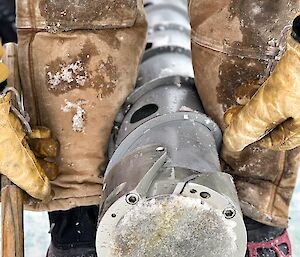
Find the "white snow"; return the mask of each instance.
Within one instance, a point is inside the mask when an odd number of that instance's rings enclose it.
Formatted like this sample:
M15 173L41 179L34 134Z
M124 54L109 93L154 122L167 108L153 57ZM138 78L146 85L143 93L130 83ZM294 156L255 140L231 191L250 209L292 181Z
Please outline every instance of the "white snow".
M189 107L185 106L181 106L179 110L181 112L198 112L194 110Z
M84 132L84 127L86 111L83 109L82 105L84 105L88 103L88 101L86 100L80 99L73 103L65 99L65 103L66 105L61 107L61 110L64 112L71 112L74 108L76 111L72 119L72 127L74 132Z
M169 68L163 68L162 70L161 68L160 74L158 76L159 78L164 77L166 77L170 75L173 75L174 72L173 69Z
M261 13L262 12L262 8L258 5L256 3L252 3L252 10L251 11L253 15L257 15Z
M77 61L68 65L60 65L60 71L53 74L50 71L47 73L48 77L48 85L49 83L51 89L56 89L64 82L68 83L68 84L74 81L80 86L84 85L87 78L87 73L84 69L82 62L78 59Z

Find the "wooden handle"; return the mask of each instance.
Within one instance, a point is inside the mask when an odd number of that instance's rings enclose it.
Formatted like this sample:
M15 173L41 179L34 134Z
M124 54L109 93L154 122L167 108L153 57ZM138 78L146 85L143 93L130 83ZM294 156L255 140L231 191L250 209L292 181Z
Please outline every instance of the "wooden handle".
M2 175L1 178L1 197L2 219L2 257L24 257L24 242L23 219L23 195L22 190L15 185L6 177ZM5 45L4 44L5 54L3 58L3 62L7 65L11 73L7 81L9 87L14 87L20 92L21 88L18 70L17 45L14 43L9 43Z
M24 245L23 222L23 199L22 192L17 186L12 184L6 176L1 176L1 197L2 219L2 257L24 257Z

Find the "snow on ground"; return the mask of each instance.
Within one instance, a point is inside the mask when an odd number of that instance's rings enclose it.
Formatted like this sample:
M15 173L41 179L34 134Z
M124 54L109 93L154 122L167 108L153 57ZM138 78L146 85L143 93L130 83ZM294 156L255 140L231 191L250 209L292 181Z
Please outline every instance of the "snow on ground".
M26 210L24 218L25 250L25 257L29 256L40 257L45 257L50 241L49 227L48 214L45 212L27 212Z
M50 242L50 234L48 233L49 229L48 214L45 212L34 212L24 211L24 221L25 253L25 257L46 257L46 253ZM0 247L0 256L2 256L1 245ZM3 237L1 232L0 239Z
M50 235L48 234L49 228L48 217L47 213L43 212L44 213L28 212L26 211L24 216L25 244L25 257L33 256L36 257L45 257L46 253L50 240ZM300 177L299 175L296 191L294 195L290 210L290 223L289 232L293 247L293 257L300 257L300 203ZM1 249L0 250L0 256L2 256Z

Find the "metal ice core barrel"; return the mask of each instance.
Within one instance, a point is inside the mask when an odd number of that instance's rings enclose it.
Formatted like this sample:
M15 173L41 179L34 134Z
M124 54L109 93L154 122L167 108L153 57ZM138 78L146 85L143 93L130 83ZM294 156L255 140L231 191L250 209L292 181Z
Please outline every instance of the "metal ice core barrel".
M221 171L218 155L222 139L221 131L213 121L205 115L194 85L190 48L188 18L184 1L145 0L145 8L148 16L149 28L147 49L141 63L135 91L127 99L116 118L109 150L110 160L104 178L104 188L96 243L98 256L105 257L222 257L245 257L246 233L235 187L231 176ZM166 11L167 15L163 17L162 10Z

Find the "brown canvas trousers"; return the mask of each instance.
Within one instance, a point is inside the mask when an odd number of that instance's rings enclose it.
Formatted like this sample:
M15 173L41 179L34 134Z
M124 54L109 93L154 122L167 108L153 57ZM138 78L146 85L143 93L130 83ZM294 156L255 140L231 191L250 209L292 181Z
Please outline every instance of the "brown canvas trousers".
M35 0L19 0L17 4L17 18L20 72L25 100L25 106L30 115L32 125L42 125L50 128L61 144L61 150L58 162L60 170L60 174L56 180L51 183L55 195L52 201L47 204L31 199L27 201L27 208L37 210L63 210L79 206L99 204L102 186L101 172L105 169L106 159L106 149L116 112L134 87L137 75L138 66L145 44L147 26L141 1L133 0L111 1Z
M223 117L226 110L233 106L237 105L237 98L243 98L243 91L247 91L246 84L250 87L252 82L263 78L270 59L268 55L274 39L279 38L284 27L292 22L300 8L300 0L283 1L265 0L220 0L216 1L206 0L190 0L189 4L192 29L192 52L197 88L207 114L213 118L224 131L225 125ZM291 151L272 151L261 147L257 144L253 144L235 155L229 155L224 152L222 158L225 162L224 168L234 177L240 200L242 209L245 215L264 223L276 226L287 227L288 217L288 209L295 183L300 156L298 148Z
M25 94L26 107L32 118L31 123L50 127L61 143L61 153L59 161L61 174L52 184L55 194L54 199L47 205L33 201L28 202L29 208L37 210L53 210L68 209L76 206L98 204L101 193L101 170L105 169L108 139L116 112L134 86L139 62L145 44L146 24L141 3L134 0L108 2L91 0L80 1L40 0L18 0L18 22L20 71ZM281 1L261 0L190 0L189 4L192 29L192 43L193 61L198 91L207 113L224 129L223 115L228 108L236 104L236 91L244 83L255 80L264 75L268 62L267 49L271 39L279 36L283 27L291 22L300 8L300 0ZM297 168L300 155L298 149L287 152L277 152L268 150L253 144L235 156L223 156L225 169L234 176L244 214L264 223L283 227L287 225L288 208L295 182Z

